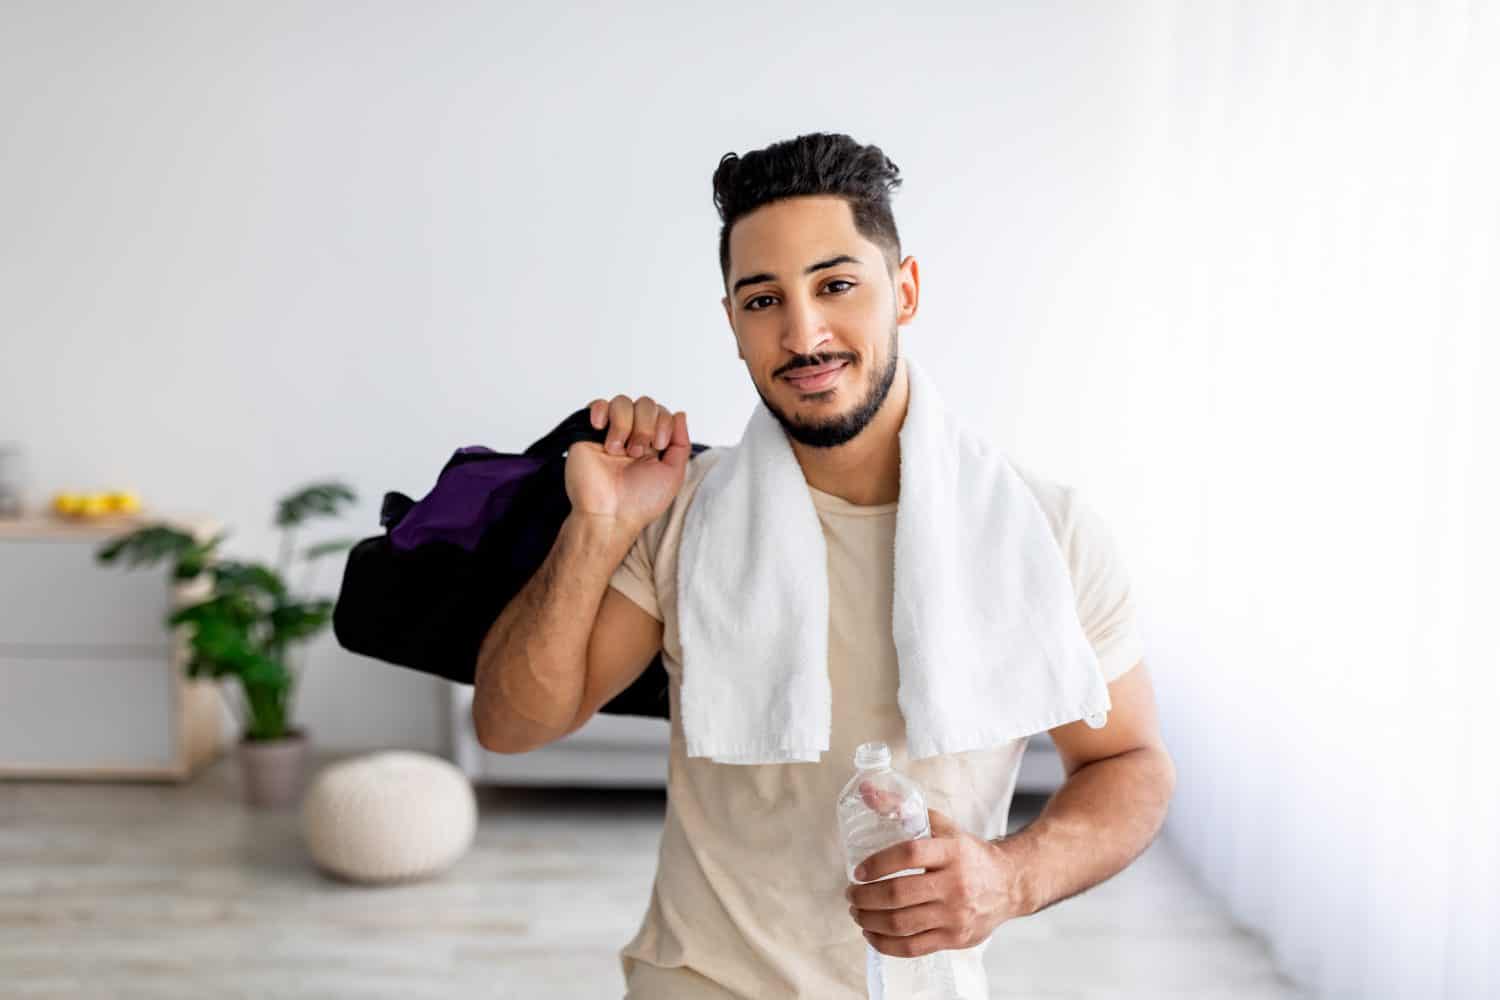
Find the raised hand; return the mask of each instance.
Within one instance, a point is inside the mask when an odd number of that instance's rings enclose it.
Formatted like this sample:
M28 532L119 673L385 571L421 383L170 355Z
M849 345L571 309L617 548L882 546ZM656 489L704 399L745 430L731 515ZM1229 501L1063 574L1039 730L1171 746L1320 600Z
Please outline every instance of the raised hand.
M569 448L565 473L566 489L574 512L612 519L627 529L637 531L664 512L680 490L691 450L685 412L674 413L646 395L636 399L619 394L610 400L594 399L589 405L592 426L608 430L604 443L578 442Z

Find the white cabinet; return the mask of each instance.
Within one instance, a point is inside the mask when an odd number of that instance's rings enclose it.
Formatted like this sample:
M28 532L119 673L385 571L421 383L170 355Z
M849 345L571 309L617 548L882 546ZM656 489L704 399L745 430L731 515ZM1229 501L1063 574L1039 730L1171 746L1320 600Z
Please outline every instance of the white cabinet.
M670 728L665 719L599 714L576 731L551 744L525 754L499 754L488 751L479 744L472 721L472 686L453 684L450 705L455 763L472 779L481 783L536 786L575 786L666 787Z
M522 785L665 787L670 730L666 720L630 716L598 715L562 740L525 754L497 754L486 750L479 744L472 723L472 687L453 684L450 695L454 761L476 782ZM1063 784L1064 772L1056 748L1046 732L1031 737L1023 757L1016 788L1017 792L1050 794Z
M103 542L142 523L134 520L72 523L41 517L0 521L0 777L185 779L218 754L225 744L227 713L214 681L184 678L185 642L171 638L163 622L173 604L190 597L194 590L174 585L167 564L134 568L96 562L95 552ZM200 519L183 530L202 532L213 527Z

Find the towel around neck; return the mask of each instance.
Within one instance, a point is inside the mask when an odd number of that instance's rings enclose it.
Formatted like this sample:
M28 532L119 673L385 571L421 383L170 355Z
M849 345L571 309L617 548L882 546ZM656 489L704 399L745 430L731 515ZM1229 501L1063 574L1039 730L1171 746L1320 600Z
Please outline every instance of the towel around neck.
M1111 706L1101 667L1079 621L1070 576L1042 509L1003 453L968 429L945 407L932 381L907 355L908 407L898 435L900 452L892 634L898 657L898 702L906 723L910 759L989 748L1081 719L1098 728ZM785 431L761 401L741 437L706 474L685 515L678 567L679 634L683 653L681 704L687 754L729 764L816 762L829 747L832 709L827 662L829 604L825 540L809 489Z

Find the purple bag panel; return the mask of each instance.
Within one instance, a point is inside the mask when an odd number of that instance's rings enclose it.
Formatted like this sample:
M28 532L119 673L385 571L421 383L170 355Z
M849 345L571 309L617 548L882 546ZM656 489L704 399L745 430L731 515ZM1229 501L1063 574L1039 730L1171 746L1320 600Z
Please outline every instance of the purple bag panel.
M447 541L474 552L487 528L503 514L522 483L548 462L546 458L500 453L478 445L459 449L430 492L412 506L390 532L391 547L404 551L435 541ZM459 456L487 456L455 464Z

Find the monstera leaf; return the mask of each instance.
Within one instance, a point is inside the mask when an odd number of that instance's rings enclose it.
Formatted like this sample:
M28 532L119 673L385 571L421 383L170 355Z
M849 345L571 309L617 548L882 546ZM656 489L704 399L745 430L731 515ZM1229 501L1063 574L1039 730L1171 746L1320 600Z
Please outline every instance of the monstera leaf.
M168 626L189 625L200 626L206 622L219 622L246 631L262 617L263 612L255 602L244 594L231 592L218 595L196 604L186 606L170 614L167 619Z
M331 619L334 606L334 601L321 599L310 601L280 604L273 608L270 616L273 632L271 643L275 646L312 636L322 629Z
M337 516L341 503L354 501L357 495L348 487L338 481L310 485L282 499L278 506L275 523L280 527L293 527L314 516Z
M164 559L174 559L174 577L179 580L189 580L199 575L205 567L214 549L228 535L220 534L205 542L200 542L192 535L167 525L158 524L146 526L107 542L96 553L97 560L107 564L121 559L128 568L153 565Z
M303 558L309 561L346 551L360 540L346 537L345 539L331 539L308 546L303 552Z
M215 580L217 589L222 592L233 592L243 594L263 594L276 600L284 598L287 591L286 585L275 572L259 564L224 560L213 564L209 569Z

